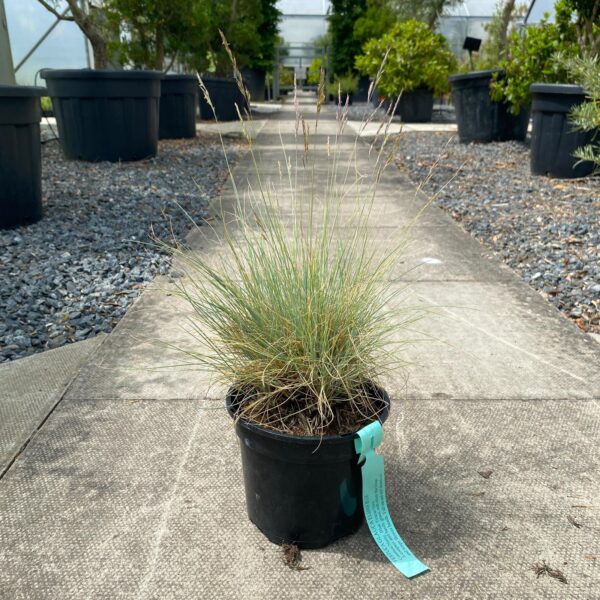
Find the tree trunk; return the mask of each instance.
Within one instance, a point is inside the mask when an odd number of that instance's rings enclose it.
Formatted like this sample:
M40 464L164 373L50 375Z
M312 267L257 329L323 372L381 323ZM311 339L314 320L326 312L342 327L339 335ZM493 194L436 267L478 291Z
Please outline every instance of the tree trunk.
M580 16L580 21L578 24L578 41L584 53L591 56L597 56L600 46L600 36L597 35L595 30L600 10L600 0L596 0L587 15Z
M89 38L93 53L94 61L94 68L99 69L106 69L108 66L108 54L106 41L102 37L94 36L90 36Z
M515 11L516 0L506 0L501 13L501 20L499 34L498 36L499 42L500 59L504 56L507 42L508 29L512 20L514 9Z
M155 56L153 62L153 68L157 70L163 70L165 53L164 35L164 31L161 25L157 25L156 30L156 45Z
M90 42L93 51L94 59L94 67L98 69L105 69L108 65L108 56L107 39L102 30L100 25L91 13L86 13L79 5L78 0L67 0L72 15L76 23Z
M446 4L448 3L447 0L432 0L430 10L427 20L428 24L432 30L435 29L436 24L444 9Z

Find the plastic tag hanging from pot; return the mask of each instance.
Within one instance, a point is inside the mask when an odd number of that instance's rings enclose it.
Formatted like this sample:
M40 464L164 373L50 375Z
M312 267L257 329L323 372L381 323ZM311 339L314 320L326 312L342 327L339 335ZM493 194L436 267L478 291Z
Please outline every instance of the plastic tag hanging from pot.
M371 533L378 546L390 561L402 574L408 578L414 577L429 570L427 566L417 559L402 539L395 528L388 510L385 488L384 463L382 456L376 454L375 449L381 444L383 437L383 431L380 421L375 421L358 431L355 446L356 452L360 455L359 462L361 464L364 512Z

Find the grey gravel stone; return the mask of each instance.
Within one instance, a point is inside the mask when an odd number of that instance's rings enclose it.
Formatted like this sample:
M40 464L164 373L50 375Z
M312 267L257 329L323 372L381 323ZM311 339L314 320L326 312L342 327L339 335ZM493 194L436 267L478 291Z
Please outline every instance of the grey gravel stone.
M130 163L90 163L64 160L56 141L43 144L43 219L36 224L0 232L0 362L17 358L110 331L142 290L156 275L170 273L170 257L154 243L153 239L169 242L182 240L191 225L185 211L199 223L206 215L206 207L226 178L226 166L218 139L213 136L204 136L193 140L161 141L157 158ZM230 160L235 160L241 147L229 141Z
M528 144L513 142L482 144L460 144L452 133L406 132L402 134L397 156L397 163L415 183L422 183L425 193L437 195L436 202L451 214L470 233L495 251L502 259L584 331L600 332L600 179L594 176L577 180L560 180L530 175Z

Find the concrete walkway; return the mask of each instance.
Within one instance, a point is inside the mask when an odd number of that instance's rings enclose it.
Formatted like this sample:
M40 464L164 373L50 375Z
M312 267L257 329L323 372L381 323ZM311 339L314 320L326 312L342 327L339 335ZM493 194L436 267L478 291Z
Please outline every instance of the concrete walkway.
M438 209L431 206L416 226L411 247L394 273L394 287L410 284L408 301L437 307L438 316L421 324L423 332L441 341L414 345L408 351L415 367L385 383L394 401L384 440L388 500L394 521L409 546L432 570L412 582L401 577L381 554L366 529L323 550L304 553L303 572L284 566L279 549L265 540L246 517L238 447L230 419L223 410L223 390L197 371L151 370L180 359L147 339L186 342L186 333L181 329L187 309L168 295L169 281L160 281L144 293L71 384L64 397L0 481L0 597L10 599L166 598L263 599L528 598L592 599L600 597L599 499L600 345L582 333ZM373 236L381 245L397 239L398 231L422 208L423 200L400 173L389 170L383 179L371 222ZM268 121L254 143L263 154L265 172L276 173L280 130L286 141L295 124L292 109L285 107ZM195 249L210 256L226 251L209 232L189 238ZM564 573L567 584L549 576L537 577L532 566L543 563ZM320 152L336 126L328 110L320 127ZM252 175L248 157L235 170L240 183ZM360 147L359 166L369 171L367 145ZM226 193L221 204L227 206L232 198Z

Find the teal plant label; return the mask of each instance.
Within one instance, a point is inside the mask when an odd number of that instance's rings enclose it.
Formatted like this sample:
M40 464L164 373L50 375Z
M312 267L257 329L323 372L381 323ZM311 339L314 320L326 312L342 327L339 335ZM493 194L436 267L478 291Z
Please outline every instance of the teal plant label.
M404 576L411 578L427 571L428 567L416 558L399 535L393 524L387 505L385 487L384 464L383 457L375 453L375 449L381 444L383 437L383 431L380 421L375 421L358 431L355 441L356 452L360 455L359 460L361 464L363 491L363 506L367 522L372 535L379 547L389 560Z

